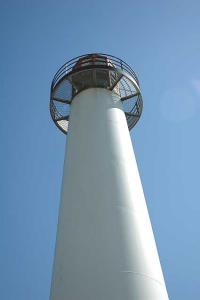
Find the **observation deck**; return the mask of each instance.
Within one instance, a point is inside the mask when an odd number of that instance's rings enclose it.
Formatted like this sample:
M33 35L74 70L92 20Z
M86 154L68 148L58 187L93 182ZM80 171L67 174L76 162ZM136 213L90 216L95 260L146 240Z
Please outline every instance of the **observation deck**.
M68 129L70 112L70 106L75 96L82 91L89 88L105 88L119 95L121 100L129 129L130 131L140 118L142 111L143 104L138 79L131 67L122 60L116 57L110 55L98 53L88 54L76 57L63 65L54 76L51 86L50 103L50 112L53 120L56 125L62 132L67 133Z

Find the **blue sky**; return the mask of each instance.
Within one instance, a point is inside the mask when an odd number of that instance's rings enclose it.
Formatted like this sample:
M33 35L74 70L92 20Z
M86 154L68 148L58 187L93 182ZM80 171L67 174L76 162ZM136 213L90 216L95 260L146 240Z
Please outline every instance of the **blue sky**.
M140 79L144 102L144 110L141 119L131 133L143 185L170 298L174 300L200 300L200 241L199 164L200 143L199 139L200 117L200 29L200 4L199 0L139 1L104 1L37 1L6 0L0 3L1 43L1 66L0 71L1 103L0 136L1 171L0 228L1 243L0 250L0 287L2 300L47 300L49 296L60 192L65 145L65 136L54 126L49 113L49 99L50 85L54 74L63 63L74 57L85 53L102 52L120 57L133 67Z

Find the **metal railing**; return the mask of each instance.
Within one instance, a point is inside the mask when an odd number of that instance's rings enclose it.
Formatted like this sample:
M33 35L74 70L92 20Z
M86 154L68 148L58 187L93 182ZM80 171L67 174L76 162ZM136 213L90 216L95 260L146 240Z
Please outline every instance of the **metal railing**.
M136 74L135 73L131 67L121 59L118 58L114 56L100 53L96 53L94 54L90 54L82 55L72 59L66 63L58 70L53 79L52 83L52 87L53 87L65 76L71 73L71 72L80 70L87 66L88 70L96 65L97 67L99 63L101 63L101 67L117 69L127 72L130 76L132 76L139 86L139 81ZM103 65L102 62L106 62ZM82 64L80 63L82 60ZM95 59L94 57L95 54Z

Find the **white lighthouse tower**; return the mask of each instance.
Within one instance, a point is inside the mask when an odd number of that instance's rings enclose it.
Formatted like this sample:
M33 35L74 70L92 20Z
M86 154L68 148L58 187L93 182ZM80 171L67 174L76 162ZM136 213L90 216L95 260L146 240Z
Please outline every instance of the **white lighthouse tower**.
M142 107L142 99L138 79L133 70L123 61L113 56L102 54L91 54L81 56L70 61L61 67L54 77L51 88L50 112L55 123L63 132L68 134L68 139L64 166L55 255L50 300L167 300L168 297L148 213L131 141L129 131L136 123L141 115Z

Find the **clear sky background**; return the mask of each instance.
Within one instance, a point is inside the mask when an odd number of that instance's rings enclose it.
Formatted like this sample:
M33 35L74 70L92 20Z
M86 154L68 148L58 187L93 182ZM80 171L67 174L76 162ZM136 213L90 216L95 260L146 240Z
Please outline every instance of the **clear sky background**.
M199 134L200 122L200 0L171 0L167 1L157 0L91 1L87 0L27 1L1 0L0 15L1 36L0 61L0 101L1 105L0 134L1 173L0 178L1 193L0 202L0 296L1 300L48 300L49 296L62 172L66 137L54 126L49 113L49 99L50 85L54 74L63 63L78 55L94 52L104 52L120 57L133 67L140 79L144 102L144 110L140 121L131 132L139 168L169 294L171 300L200 300L200 198L199 194L200 146Z

